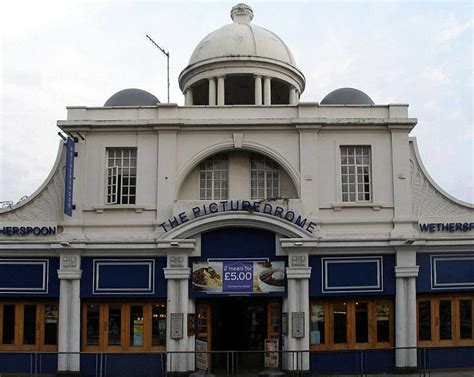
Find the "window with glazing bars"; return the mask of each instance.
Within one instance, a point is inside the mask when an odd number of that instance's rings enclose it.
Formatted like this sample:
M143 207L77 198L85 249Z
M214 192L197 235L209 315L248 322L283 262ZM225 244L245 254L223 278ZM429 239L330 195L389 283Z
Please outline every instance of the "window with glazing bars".
M278 164L272 160L262 155L257 154L253 154L250 159L251 167L251 199L259 199L278 198L280 195L280 168Z
M342 202L362 202L371 201L371 150L369 146L341 146L341 172L342 194Z
M137 148L107 148L107 204L136 204L136 178L137 156Z
M200 200L223 200L228 199L228 166L229 168L228 156L224 154L218 154L207 159L200 164Z

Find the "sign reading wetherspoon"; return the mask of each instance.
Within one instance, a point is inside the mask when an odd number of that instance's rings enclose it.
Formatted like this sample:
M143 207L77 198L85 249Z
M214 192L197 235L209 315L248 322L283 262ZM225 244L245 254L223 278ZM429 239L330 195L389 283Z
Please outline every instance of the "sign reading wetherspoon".
M253 260L238 260L231 259L227 260L210 260L203 262L197 262L193 263L193 268L192 283L194 291L200 291L211 294L220 293L257 293L284 292L285 288L285 266L283 261Z
M27 236L52 236L56 235L57 231L57 226L41 225L29 225L25 224L11 225L4 226L0 224L0 235L12 237Z
M246 200L227 200L223 201L217 202L194 207L188 212L182 212L170 218L159 226L166 232L167 232L187 222L202 216L219 213L237 211L257 212L273 216L292 223L311 233L313 233L316 226L316 223L309 221L291 210L286 210L280 206L275 206L268 203L262 203L258 201L251 202Z

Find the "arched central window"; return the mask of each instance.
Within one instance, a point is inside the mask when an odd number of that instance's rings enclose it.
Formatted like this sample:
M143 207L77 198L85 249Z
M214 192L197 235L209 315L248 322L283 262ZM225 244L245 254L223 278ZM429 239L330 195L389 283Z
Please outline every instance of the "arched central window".
M199 183L200 181L200 200L223 200L228 199L228 177L229 165L228 156L224 154L218 154L207 159L200 164Z
M251 177L251 199L259 199L278 198L280 195L280 168L278 164L272 160L260 154L252 154L250 159Z

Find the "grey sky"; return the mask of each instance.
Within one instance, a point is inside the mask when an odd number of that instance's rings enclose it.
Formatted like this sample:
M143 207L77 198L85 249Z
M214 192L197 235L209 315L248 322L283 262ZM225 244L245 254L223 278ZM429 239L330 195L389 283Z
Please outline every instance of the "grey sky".
M184 103L177 82L178 75L185 66L194 48L205 35L230 21L229 11L239 1L199 2L90 2L10 1L2 4L0 11L1 52L0 65L0 200L15 200L36 190L47 176L56 156L59 139L57 135L56 120L66 118L66 105L101 106L112 94L123 88L136 87L150 91L162 101L166 101L166 62L145 37L146 32L171 52L171 102ZM350 86L364 90L377 104L408 103L410 116L420 121L411 135L417 137L422 159L429 173L442 188L459 199L474 203L473 100L473 6L471 1L425 2L279 2L248 1L255 14L253 22L278 34L292 50L298 66L306 76L306 89L300 100L319 102L328 92L339 87Z

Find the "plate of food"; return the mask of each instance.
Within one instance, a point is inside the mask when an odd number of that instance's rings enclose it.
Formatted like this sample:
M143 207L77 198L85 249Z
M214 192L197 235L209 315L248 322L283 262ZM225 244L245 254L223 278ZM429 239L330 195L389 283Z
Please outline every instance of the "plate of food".
M218 291L222 289L222 279L220 271L214 266L210 265L206 263L207 264L196 264L193 269L193 277L192 275L193 286L199 290L212 291Z
M278 291L283 291L285 286L285 274L283 269L279 268L269 268L264 270L259 273L259 284L262 290L267 292Z

